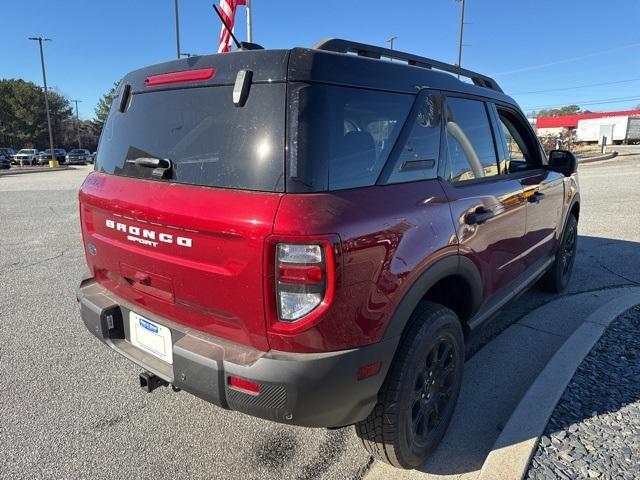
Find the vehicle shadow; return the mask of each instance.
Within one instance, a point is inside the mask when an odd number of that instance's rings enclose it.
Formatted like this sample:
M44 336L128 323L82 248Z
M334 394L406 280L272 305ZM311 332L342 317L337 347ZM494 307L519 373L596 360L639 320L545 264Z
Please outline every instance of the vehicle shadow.
M533 289L507 306L469 342L462 389L452 422L443 441L436 451L418 470L427 474L450 475L479 471L511 414L529 387L557 350L590 313L607 301L621 294L623 290L640 284L640 243L598 237L580 236L575 268L571 283L564 295L551 295Z

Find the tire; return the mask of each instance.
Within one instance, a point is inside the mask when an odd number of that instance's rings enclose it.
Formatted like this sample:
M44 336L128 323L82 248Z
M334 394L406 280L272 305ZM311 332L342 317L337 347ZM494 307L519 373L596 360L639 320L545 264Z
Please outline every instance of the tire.
M558 251L556 253L554 262L549 269L540 280L538 285L541 290L552 293L560 293L565 290L570 280L575 262L578 241L577 228L578 222L575 216L571 214L567 222Z
M460 321L453 311L439 304L422 301L411 316L409 329L400 344L393 362L378 396L378 401L370 415L364 420L355 425L356 433L360 438L366 451L377 459L399 468L415 468L422 464L440 443L450 422L461 386L464 361L464 341Z

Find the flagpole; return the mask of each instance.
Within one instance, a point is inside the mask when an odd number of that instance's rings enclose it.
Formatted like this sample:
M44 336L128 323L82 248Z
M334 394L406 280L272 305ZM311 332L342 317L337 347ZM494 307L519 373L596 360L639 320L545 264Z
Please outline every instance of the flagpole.
M252 38L252 19L251 4L251 0L246 0L246 13L247 35L247 42L251 43L253 41Z

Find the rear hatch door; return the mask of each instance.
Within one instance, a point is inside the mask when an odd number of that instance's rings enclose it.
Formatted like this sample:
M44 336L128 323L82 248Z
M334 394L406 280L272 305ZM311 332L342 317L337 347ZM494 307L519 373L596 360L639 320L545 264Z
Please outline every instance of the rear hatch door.
M96 171L88 176L80 192L80 211L87 260L96 280L143 312L148 311L183 325L267 351L263 299L263 242L270 233L284 186L284 165L285 83L273 73L269 79L254 75L246 105L238 107L233 104L233 72L257 64L254 56L234 65L233 54L208 57L221 75L202 82L182 82L145 87L143 78L188 66L176 61L163 69L155 68L123 80L102 134L96 161Z

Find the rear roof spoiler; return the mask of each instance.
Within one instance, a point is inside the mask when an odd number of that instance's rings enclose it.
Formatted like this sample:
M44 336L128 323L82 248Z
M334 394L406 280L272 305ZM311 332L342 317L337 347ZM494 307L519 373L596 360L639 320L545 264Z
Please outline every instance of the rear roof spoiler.
M503 93L503 91L495 80L490 77L447 63L401 51L360 43L342 39L327 39L321 41L312 47L315 49L340 53L353 53L359 56L376 59L387 58L405 61L409 65L429 69L434 69L463 76L469 78L475 85L487 88Z

